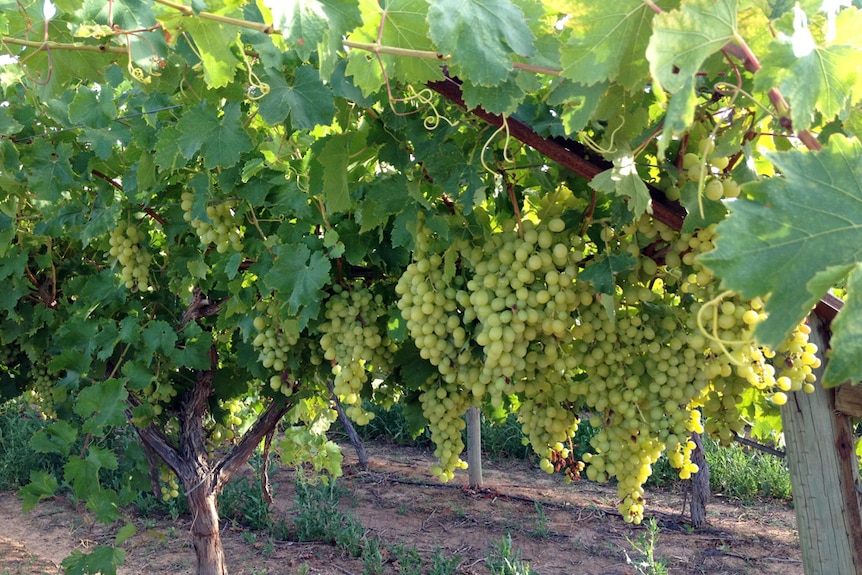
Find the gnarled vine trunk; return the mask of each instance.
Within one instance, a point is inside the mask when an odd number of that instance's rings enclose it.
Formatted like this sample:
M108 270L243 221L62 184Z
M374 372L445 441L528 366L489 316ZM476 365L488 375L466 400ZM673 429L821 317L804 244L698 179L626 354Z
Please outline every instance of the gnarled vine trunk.
M218 355L214 345L209 352L210 368L197 372L194 386L182 399L179 416L179 445L174 445L159 428L153 425L135 429L146 447L164 461L182 482L192 518L191 534L196 555L199 575L228 575L220 533L217 496L234 473L249 460L262 440L272 434L278 423L293 403L285 398L273 400L239 441L225 456L216 461L211 460L206 448L205 422L208 411L208 397L212 394L214 377L218 364ZM196 289L195 298L183 318L183 324L219 312L219 305L211 303ZM128 409L127 416L131 423L132 413Z
M191 529L192 541L197 557L199 575L227 575L227 568L223 548L220 537L219 517L217 507L217 495L209 483L212 478L204 477L196 490L193 485L186 494L187 502L193 518Z

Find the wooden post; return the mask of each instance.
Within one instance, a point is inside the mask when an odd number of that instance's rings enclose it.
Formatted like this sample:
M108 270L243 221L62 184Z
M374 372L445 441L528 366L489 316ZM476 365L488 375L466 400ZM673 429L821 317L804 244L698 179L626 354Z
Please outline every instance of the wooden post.
M706 505L710 496L710 473L701 437L699 433L692 433L691 438L696 446L691 455L692 462L698 465L699 471L691 477L691 496L690 511L692 527L697 528L703 527L707 524L706 515Z
M857 489L859 477L857 458L855 454L853 429L849 417L837 411L835 402L836 390L825 390L818 384L814 393L795 392L781 409L798 531L806 575L862 575L862 500ZM812 328L810 339L822 351L828 349L828 329L822 319L813 314L809 318L809 324ZM817 374L821 377L826 361Z
M469 484L471 488L481 488L483 483L481 452L481 413L477 407L470 407L467 411L466 415L467 429L467 452L468 464Z

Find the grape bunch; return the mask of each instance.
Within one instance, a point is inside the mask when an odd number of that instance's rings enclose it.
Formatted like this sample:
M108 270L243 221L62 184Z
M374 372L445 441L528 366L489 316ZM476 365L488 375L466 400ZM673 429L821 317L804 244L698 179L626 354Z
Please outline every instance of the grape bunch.
M387 334L387 322L388 312L381 295L372 293L368 288L356 283L345 289L337 285L325 304L325 322L320 325L320 346L324 353L324 358L332 363L333 390L345 407L346 414L359 425L366 425L375 414L362 409L360 394L373 369L388 372L395 349Z
M203 247L207 248L214 245L218 253L226 253L230 249L240 253L243 248L243 231L236 213L238 202L234 199L229 199L211 204L206 207L206 211L209 221L205 221L194 217L192 213L194 202L194 193L187 191L181 195L181 204L184 219L191 224L198 236Z
M454 476L454 469L467 469L467 463L459 457L464 449L462 430L467 426L463 416L471 405L469 393L456 383L446 383L437 376L432 376L423 392L419 396L423 414L428 421L428 425L435 448L434 454L439 463L432 466L430 472L442 482L450 481Z
M119 275L126 288L143 292L151 290L149 279L149 270L152 260L152 256L148 249L149 234L146 230L121 220L110 234L109 242L111 247L108 254L115 262L120 264L121 270Z
M65 399L65 389L61 388L55 390L54 385L57 379L48 367L49 359L45 356L32 363L28 377L28 388L25 394L26 399L38 408L42 415L48 418L56 417L56 404Z
M566 358L565 346L572 341L573 312L581 302L581 292L576 283L576 264L583 256L580 239L567 234L563 220L553 216L546 222L523 219L519 228L513 220L503 222L478 245L459 238L451 241L443 254L431 253L433 234L419 222L414 259L399 280L396 290L400 297L398 307L422 356L437 367L443 384L424 392L423 409L432 425L432 437L445 440L452 436L451 443L435 443L444 458L434 473L442 478L449 477L461 463L457 456L463 447L454 432L434 431L434 424L441 419L433 402L439 394L441 400L457 398L459 407L482 404L486 396L491 405L499 409L509 395L520 394L524 399L520 406L526 433L536 451L549 463L555 445L572 437L578 423L571 410L572 402L566 391L569 379L565 372L577 366Z
M161 486L161 494L163 502L168 502L179 497L179 487L176 476L173 472L164 466L159 468L159 475Z
M253 347L259 351L259 360L264 368L271 369L275 372L270 378L269 383L273 391L279 391L287 396L292 395L293 389L288 380L286 371L290 355L299 340L300 330L298 321L293 318L281 318L279 302L269 296L261 300L254 306L257 314L252 322L256 333L252 341Z

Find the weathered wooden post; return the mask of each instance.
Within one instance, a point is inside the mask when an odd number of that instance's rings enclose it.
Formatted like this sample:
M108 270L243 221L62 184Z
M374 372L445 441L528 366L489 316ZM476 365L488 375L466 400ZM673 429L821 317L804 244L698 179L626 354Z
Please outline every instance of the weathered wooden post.
M836 409L836 389L826 390L817 384L815 393L795 392L781 409L797 524L806 575L862 575L862 494L859 490L859 472L850 417ZM825 319L812 313L808 320L812 330L810 340L823 352L828 349L829 333ZM826 360L816 374L822 376ZM852 392L862 389L855 387Z
M467 410L466 416L467 428L467 449L469 484L471 488L479 488L483 485L481 450L481 411L476 407L472 407Z

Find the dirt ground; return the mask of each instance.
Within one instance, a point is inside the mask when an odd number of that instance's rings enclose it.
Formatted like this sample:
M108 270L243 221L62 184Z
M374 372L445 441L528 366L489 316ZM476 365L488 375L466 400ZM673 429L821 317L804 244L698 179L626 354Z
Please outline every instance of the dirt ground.
M368 533L377 535L385 545L415 545L426 560L440 547L447 557L460 556L457 573L468 575L487 575L487 551L510 533L513 547L529 565L531 574L633 575L638 573L625 556L638 557L630 544L647 531L624 523L615 510L615 489L586 481L567 484L523 463L485 463L485 489L477 491L466 490L466 471L444 486L435 482L427 471L432 462L429 454L409 448L369 445L370 472L359 472L352 450L345 447L345 477L339 479L346 490L339 507L358 518ZM660 528L655 556L665 561L670 574L803 575L793 511L785 502L766 502L744 505L715 495L708 507L709 527L693 531L681 516L683 493L648 492L647 514L656 518ZM95 542L111 542L118 526L109 529L90 523L66 501L58 499L41 502L34 511L24 515L15 493L0 493L0 575L36 575L61 573L59 563L75 549L84 550ZM225 523L221 532L231 574L245 575L361 575L364 565L332 545L273 540L264 533L253 533ZM123 545L128 557L119 574L193 574L196 559L190 544L189 517L155 519L134 518L139 533ZM276 488L275 517L290 520L294 494L291 470L281 469L272 477ZM384 552L387 573L399 574L398 558Z

